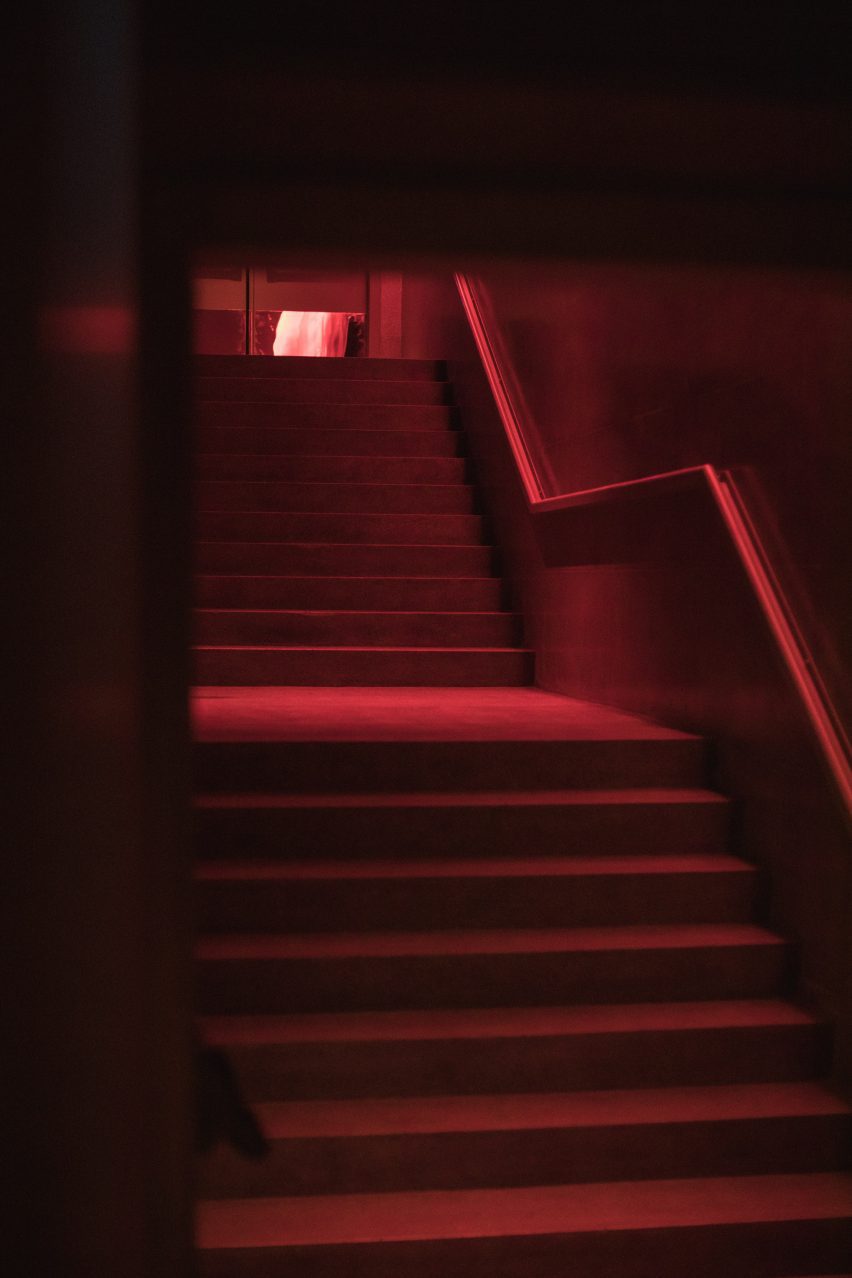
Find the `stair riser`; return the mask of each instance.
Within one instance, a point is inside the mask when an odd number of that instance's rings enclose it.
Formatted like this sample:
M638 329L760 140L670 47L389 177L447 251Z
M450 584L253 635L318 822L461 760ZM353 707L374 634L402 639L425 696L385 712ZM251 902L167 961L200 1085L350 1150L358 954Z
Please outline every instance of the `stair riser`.
M339 577L455 577L464 578L489 576L493 570L494 552L490 546L412 546L304 543L264 543L216 541L196 543L196 570L211 573L281 573L309 577L315 575Z
M195 618L196 641L203 644L275 644L402 647L510 647L520 642L520 621L512 614L372 612L258 611L223 610L197 612Z
M205 453L196 458L196 475L201 480L244 480L300 482L333 484L346 483L379 484L460 484L468 480L465 458L452 456L424 457L321 456Z
M475 507L473 488L468 485L395 485L376 482L367 484L347 483L335 484L319 483L247 481L203 481L195 486L195 508L200 511L249 511L253 512L288 511L372 513L416 513L473 514Z
M754 876L740 873L517 878L324 880L257 881L208 880L198 883L200 927L207 932L356 932L394 928L413 931L501 927L536 928L668 923L748 922L753 916Z
M331 403L275 403L228 401L197 403L195 419L201 426L223 426L227 428L265 427L300 427L350 430L357 429L392 431L427 430L448 431L457 425L457 413L453 407L444 405Z
M851 1136L849 1120L841 1116L803 1116L652 1124L613 1127L547 1128L517 1131L449 1132L273 1140L270 1158L263 1164L250 1163L229 1149L222 1149L202 1167L202 1197L209 1198L522 1187L535 1185L708 1176L779 1174L843 1170Z
M523 652L475 650L351 649L345 652L319 649L222 649L197 650L195 657L195 683L202 685L266 686L282 685L301 686L522 686L532 682L532 655Z
M718 852L724 850L728 811L726 804L685 803L612 803L517 805L430 807L426 798L423 807L337 807L279 808L249 807L196 809L197 842L204 855L282 857L332 855L336 858L391 856L492 856L543 855Z
M328 403L444 405L450 403L450 392L448 383L428 381L387 381L375 379L337 378L293 378L224 376L199 378L196 383L196 396L198 401L216 400L287 403Z
M202 355L196 357L195 370L199 377L217 376L230 378L251 377L269 377L273 379L323 379L404 381L419 380L431 381L444 379L446 375L445 361L343 357L282 357L231 355L222 356Z
M480 516L457 514L387 514L291 512L239 513L203 511L197 515L198 536L205 540L303 542L371 544L466 545L481 543L484 538Z
M832 1041L825 1025L780 1025L627 1032L564 1036L426 1039L243 1045L229 1043L226 1048L248 1096L255 1100L312 1100L454 1094L460 1095L761 1082L796 1082L826 1072Z
M462 438L458 432L443 430L330 429L323 427L229 427L206 425L196 429L197 448L200 454L244 454L319 456L343 456L458 457L462 455Z
M498 579L440 578L423 580L400 578L349 578L250 576L201 576L195 583L195 605L202 608L295 608L400 611L458 611L486 612L499 611L503 605L503 586Z
M580 952L360 957L293 959L202 959L199 965L199 1002L203 1014L250 1014L545 1005L772 997L788 987L792 960L788 947L776 944L764 946L718 946L689 949L638 949Z
M846 1220L807 1220L630 1230L428 1241L393 1242L201 1251L199 1258L203 1278L358 1278L435 1278L436 1273L448 1278L550 1278L555 1275L576 1274L586 1278L653 1278L659 1275L689 1274L693 1278L775 1278L781 1272L806 1274L816 1268L837 1272L847 1263L852 1245L852 1223Z
M449 742L433 741L323 742L198 742L194 748L195 782L199 791L297 791L322 792L465 790L577 788L663 786L700 786L704 773L704 747L702 741L495 741Z

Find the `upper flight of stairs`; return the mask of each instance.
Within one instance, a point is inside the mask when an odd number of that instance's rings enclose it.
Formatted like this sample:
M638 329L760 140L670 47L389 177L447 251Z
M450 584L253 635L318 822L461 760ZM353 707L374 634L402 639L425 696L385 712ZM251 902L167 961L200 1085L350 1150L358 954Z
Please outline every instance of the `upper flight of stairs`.
M852 1249L852 1111L828 1084L831 1026L795 999L797 947L766 924L768 883L729 846L730 803L708 785L705 744L697 737L526 686L527 655L504 639L508 619L487 546L214 538L199 546L199 685L194 695L198 917L198 995L204 1037L227 1052L272 1144L270 1158L254 1164L221 1147L202 1164L197 1238L203 1278L563 1278L849 1278ZM252 375L250 415L269 411L271 425L204 424L222 437L198 457L202 530L207 536L205 482L232 485L213 494L224 521L259 513L238 509L245 483L280 485L275 518L298 519L299 492L349 486L363 521L364 488L416 484L465 488L460 457L425 453L416 465L454 463L456 477L407 468L415 454L285 453L268 447L290 431L326 433L326 426L285 425L280 408L328 405L359 374L354 405L447 407L439 366L377 361L267 361L239 361ZM201 396L236 403L246 392L230 361L204 360ZM435 618L498 618L486 644L458 628L451 648ZM261 431L264 452L222 451L238 431ZM442 686L442 653L452 653L458 687ZM348 643L327 643L328 627L343 626ZM419 432L457 441L455 425ZM362 434L351 418L337 435Z
M531 655L520 646L520 619L508 610L467 469L461 435L442 366L435 361L199 357L196 486L197 549L196 678L200 684L509 685L531 681Z

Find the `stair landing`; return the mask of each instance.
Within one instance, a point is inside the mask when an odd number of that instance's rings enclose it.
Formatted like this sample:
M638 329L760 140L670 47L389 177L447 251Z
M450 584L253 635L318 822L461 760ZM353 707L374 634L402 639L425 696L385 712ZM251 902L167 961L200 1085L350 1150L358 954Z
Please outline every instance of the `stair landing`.
M194 732L196 741L311 741L350 740L354 741L447 740L490 741L635 740L696 741L693 736L614 709L529 687L466 688L402 687L267 687L202 686L194 688L192 702Z

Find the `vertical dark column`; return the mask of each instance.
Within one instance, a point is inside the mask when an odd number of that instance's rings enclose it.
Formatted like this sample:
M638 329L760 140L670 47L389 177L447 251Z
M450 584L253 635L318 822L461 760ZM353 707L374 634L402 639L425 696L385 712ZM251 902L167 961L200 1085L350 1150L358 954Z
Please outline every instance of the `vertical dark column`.
M182 629L179 609L181 557L168 542L178 521L166 516L186 498L181 471L168 475L169 456L153 461L162 437L150 436L152 404L139 393L141 371L151 372L151 325L139 308L139 201L134 5L123 0L55 0L30 14L12 86L27 126L14 159L12 265L11 443L18 454L13 510L17 572L9 632L14 644L13 794L20 832L3 861L13 970L4 985L4 1034L14 1050L4 1089L13 1112L7 1159L17 1186L19 1246L5 1244L21 1272L152 1278L189 1272L190 1057L186 950ZM179 438L179 418L168 425Z

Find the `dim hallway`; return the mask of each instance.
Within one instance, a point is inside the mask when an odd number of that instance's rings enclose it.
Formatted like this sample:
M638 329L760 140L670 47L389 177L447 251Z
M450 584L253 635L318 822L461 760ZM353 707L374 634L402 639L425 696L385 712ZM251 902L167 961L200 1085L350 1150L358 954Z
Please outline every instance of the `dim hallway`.
M832 1027L795 999L796 947L765 925L768 885L756 868L730 851L731 803L713 788L707 743L696 736L536 688L520 617L512 611L471 473L443 364L409 360L198 357L195 751L200 1010L206 1039L227 1051L272 1143L268 1160L251 1164L224 1147L202 1163L197 1236L203 1274L218 1278L369 1278L457 1276L624 1278L841 1278L852 1254L851 1114L827 1083Z

